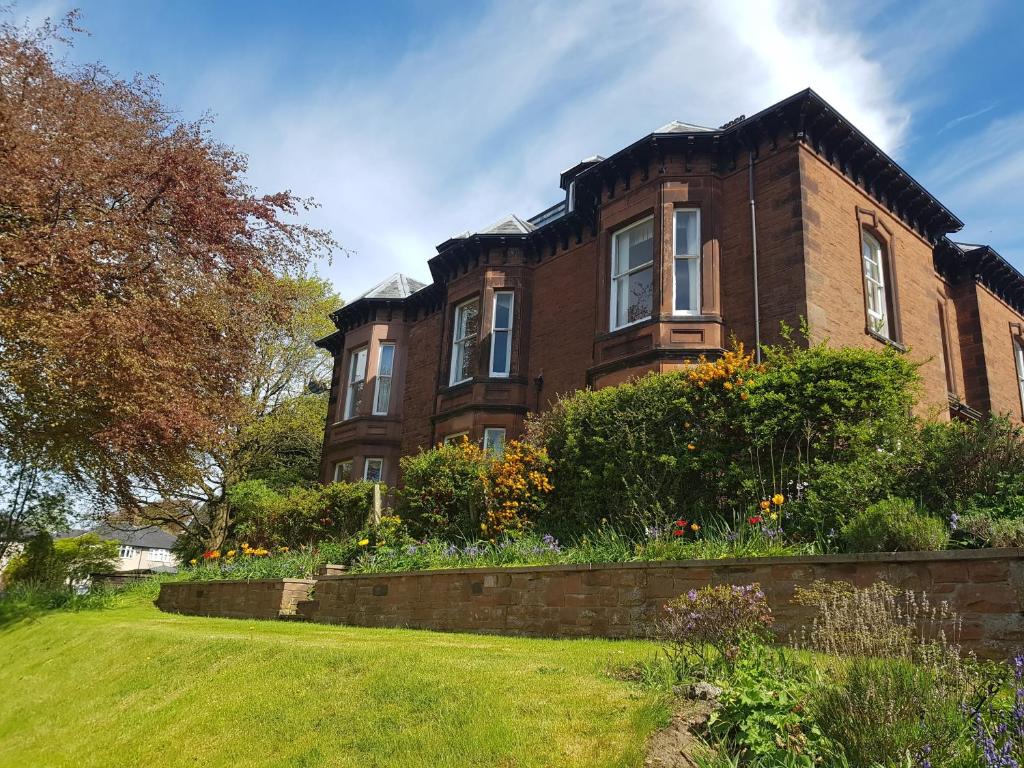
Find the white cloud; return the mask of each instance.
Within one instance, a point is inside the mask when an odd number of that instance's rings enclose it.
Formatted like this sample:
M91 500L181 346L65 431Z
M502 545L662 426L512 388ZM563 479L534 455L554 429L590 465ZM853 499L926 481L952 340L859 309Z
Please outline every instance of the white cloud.
M425 280L434 246L456 232L477 228L508 212L532 215L558 199L557 174L587 154L610 153L674 118L714 126L743 113L750 114L810 85L885 149L897 149L905 134L910 113L898 101L892 76L868 57L862 37L803 3L723 1L713 3L654 0L575 4L538 1L494 5L477 17L446 28L425 46L407 52L371 78L349 76L343 68L324 73L316 89L284 96L258 92L258 78L246 78L245 99L223 98L239 62L227 61L198 78L191 109L214 105L219 115L217 134L251 155L251 178L263 189L290 188L316 197L323 207L314 218L359 253L324 270L344 296L352 297L396 269ZM271 52L268 67L287 58ZM247 62L248 71L261 71L259 63Z
M936 153L923 178L931 189L966 223L964 230L953 237L963 241L990 244L1003 255L1018 265L1024 265L1024 233L1021 229L1021 215L1024 210L1024 111L997 118Z

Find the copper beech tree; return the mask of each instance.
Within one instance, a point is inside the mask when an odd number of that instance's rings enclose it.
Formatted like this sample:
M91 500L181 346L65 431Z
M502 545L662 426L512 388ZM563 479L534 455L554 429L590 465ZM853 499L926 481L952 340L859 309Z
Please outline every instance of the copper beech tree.
M273 301L274 278L335 247L329 235L293 219L312 204L287 192L261 196L245 183L246 158L210 138L209 121L183 122L162 103L153 79L122 80L100 65L73 66L58 59L58 50L76 31L74 14L62 22L31 30L0 24L0 450L25 455L123 507L139 506L149 488L186 487L195 480L195 457L220 445L245 403L245 383L253 372L256 342L267 321L280 322L288 311L288 300Z

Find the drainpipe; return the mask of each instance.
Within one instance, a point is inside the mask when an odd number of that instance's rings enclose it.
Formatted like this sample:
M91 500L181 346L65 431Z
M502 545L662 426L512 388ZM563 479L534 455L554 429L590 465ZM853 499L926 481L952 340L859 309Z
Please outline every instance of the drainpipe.
M758 259L754 186L754 152L751 148L748 152L748 184L751 224L752 251L753 290L755 349L755 361L760 364L762 358L761 351L760 317L759 298Z

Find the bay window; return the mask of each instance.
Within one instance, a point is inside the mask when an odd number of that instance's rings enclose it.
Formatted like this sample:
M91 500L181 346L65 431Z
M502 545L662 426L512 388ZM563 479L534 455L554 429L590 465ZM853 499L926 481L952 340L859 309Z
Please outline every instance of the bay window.
M653 218L648 218L615 232L612 238L611 303L611 331L651 317L653 302L653 273L654 243Z
M357 415L361 404L363 388L365 383L367 360L367 348L364 347L350 352L350 363L345 408L345 419L350 419Z
M479 328L479 302L475 299L462 303L456 308L454 321L450 379L450 384L454 385L470 380L473 376L475 364L477 339Z
M374 415L387 415L389 411L395 356L395 343L380 343L373 411Z
M673 243L674 259L674 314L700 314L700 273L701 269L700 250L701 246L700 229L700 213L698 209L677 209L674 213Z
M507 377L510 372L510 366L513 319L514 294L509 291L495 292L492 328L492 338L490 364L490 377Z

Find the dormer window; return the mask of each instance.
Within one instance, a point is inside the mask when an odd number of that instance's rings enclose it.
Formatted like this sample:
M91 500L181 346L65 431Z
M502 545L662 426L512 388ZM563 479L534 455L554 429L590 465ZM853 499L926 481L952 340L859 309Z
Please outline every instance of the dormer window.
M472 379L475 367L477 339L479 330L479 302L475 298L456 307L454 320L450 378L450 385L462 383Z
M872 334L891 341L897 341L892 305L892 283L888 253L878 239L866 230L862 230L862 259L866 302L867 328Z
M651 318L653 302L653 263L654 249L653 216L613 233L612 242L611 299L611 316L610 329L614 330Z

